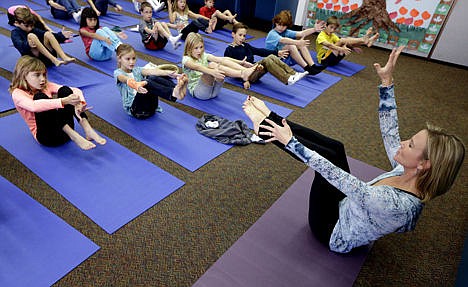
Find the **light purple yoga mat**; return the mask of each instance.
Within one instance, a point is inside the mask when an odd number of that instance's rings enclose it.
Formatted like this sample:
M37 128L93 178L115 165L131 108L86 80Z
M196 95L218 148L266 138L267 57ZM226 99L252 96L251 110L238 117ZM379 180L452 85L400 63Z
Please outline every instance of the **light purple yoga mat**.
M89 151L82 151L71 141L59 147L50 148L40 145L34 140L22 118L17 113L0 119L0 134L5 135L0 138L0 145L64 197L107 232L111 234L161 200L182 186L183 182L122 146L108 138L106 144ZM76 130L81 132L80 128L76 126Z
M43 5L40 5L40 4L27 1L15 0L1 0L0 3L0 7L7 9L12 6L19 5L26 5L35 11L38 11L43 10L48 8Z
M50 286L56 282L98 250L98 246L39 203L5 179L0 176L0 258L0 286L14 287L19 286Z
M113 79L109 78L112 83L92 86L85 88L85 94L88 95L88 104L94 106L93 113L127 133L139 141L191 171L196 170L232 147L231 145L222 144L210 138L208 138L198 133L195 126L198 119L160 100L158 105L163 109L163 113L157 113L153 117L143 120L139 120L129 115L124 111L122 106L121 97Z
M6 111L15 108L10 94L8 90L10 83L10 81L2 77L0 77L0 112Z
M254 128L250 119L244 114L242 107L243 102L247 99L247 95L237 92L231 90L223 87L220 93L216 98L208 100L200 100L192 97L188 94L184 100L180 101L180 103L197 109L207 113L217 115L232 121L239 120L243 120L250 128ZM264 102L268 107L282 117L287 117L293 110L268 102Z
M346 76L351 76L364 69L366 67L365 66L345 60L343 60L338 64L334 66L328 67L327 66L326 70ZM256 47L265 47L265 38L260 38L249 42L252 45ZM312 58L313 58L315 63L319 63L318 62L316 58L316 52L312 50L310 51ZM293 67L296 69L299 70L302 69L297 65Z
M308 224L308 198L314 174L313 169L308 169L262 216L259 220L242 235L199 279L193 286L198 287L255 287L260 286L277 287L292 286L296 287L325 286L352 286L366 257L370 247L362 248L345 255L336 254L330 251L313 237ZM348 157L352 174L367 181L382 173L384 171Z

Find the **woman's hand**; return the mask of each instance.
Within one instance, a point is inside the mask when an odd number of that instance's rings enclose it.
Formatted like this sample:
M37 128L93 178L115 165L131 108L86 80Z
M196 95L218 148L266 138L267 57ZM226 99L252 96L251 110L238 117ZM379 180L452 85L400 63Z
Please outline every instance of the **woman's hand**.
M260 135L270 136L270 139L269 139L264 142L271 142L275 140L276 140L285 145L287 145L291 139L293 135L291 130L285 119L282 120L282 126L277 125L276 123L267 118L264 120L272 126L270 126L260 125L259 127L267 130L270 132L260 132Z
M393 84L393 77L392 75L395 68L398 57L405 47L401 46L397 48L394 48L390 54L387 62L383 68L379 63L374 63L374 67L376 70L377 75L379 76L381 80L381 84L383 87L387 87Z

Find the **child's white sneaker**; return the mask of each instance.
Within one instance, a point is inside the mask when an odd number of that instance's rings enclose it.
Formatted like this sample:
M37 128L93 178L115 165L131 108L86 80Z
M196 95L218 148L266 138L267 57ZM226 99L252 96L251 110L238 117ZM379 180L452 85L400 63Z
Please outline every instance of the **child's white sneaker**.
M138 23L135 27L128 29L131 31L135 32L139 32L139 26Z
M300 80L309 74L307 71L301 73L297 72L293 75L291 75L288 79L288 85L292 85L296 83L296 82Z
M164 2L160 2L156 0L147 0L147 2L151 5L153 9L153 13L155 13L163 9L164 7Z
M170 36L168 40L171 44L175 51L181 44L180 41L180 39L182 36L182 34L177 35L179 36Z
M140 7L141 3L135 0L132 0L134 7L137 13L140 13Z
M81 15L82 10L78 10L80 11L72 12L72 16L75 21L75 22L79 24L80 23Z

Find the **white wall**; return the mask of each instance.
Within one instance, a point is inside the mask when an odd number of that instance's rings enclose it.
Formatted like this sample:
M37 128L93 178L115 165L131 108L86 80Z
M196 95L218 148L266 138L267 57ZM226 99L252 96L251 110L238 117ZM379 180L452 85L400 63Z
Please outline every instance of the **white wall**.
M468 13L468 0L457 0L444 27L434 48L431 58L442 61L461 65L468 66L468 19L467 21Z

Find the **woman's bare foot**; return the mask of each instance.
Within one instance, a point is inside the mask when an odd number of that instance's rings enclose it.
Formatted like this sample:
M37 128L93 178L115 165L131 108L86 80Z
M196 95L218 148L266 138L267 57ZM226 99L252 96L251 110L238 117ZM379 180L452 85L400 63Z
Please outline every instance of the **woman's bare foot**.
M242 107L245 113L249 118L252 122L254 127L254 133L258 135L259 130L259 126L262 121L265 120L266 116L259 110L255 107L253 103L248 99L244 102L243 107Z
M249 101L254 105L256 109L257 109L263 114L264 114L266 118L269 114L270 116L271 111L265 104L263 101L255 97L251 96L250 96L248 100Z
M368 41L367 46L370 47L374 44L375 41L377 41L380 35L381 34L377 33L375 34L371 37L370 37Z

